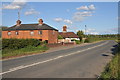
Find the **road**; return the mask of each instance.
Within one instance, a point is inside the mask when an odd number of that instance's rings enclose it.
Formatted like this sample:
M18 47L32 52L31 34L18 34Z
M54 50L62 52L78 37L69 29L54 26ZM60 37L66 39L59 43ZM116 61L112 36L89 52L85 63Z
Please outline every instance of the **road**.
M111 59L112 55L111 56L113 46L117 44L115 41L109 40L107 41L103 41L95 43L82 46L78 46L76 47L63 50L60 50L52 52L42 54L38 54L30 56L23 57L14 59L6 60L2 61L3 71L0 75L2 75L4 79L5 78L96 78L104 69L104 68L106 65Z

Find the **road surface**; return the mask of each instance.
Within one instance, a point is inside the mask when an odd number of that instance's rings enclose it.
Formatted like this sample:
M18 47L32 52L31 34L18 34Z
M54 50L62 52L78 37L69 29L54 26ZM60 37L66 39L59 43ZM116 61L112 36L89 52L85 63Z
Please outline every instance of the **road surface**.
M107 41L103 41L96 43L86 45L82 46L78 46L76 47L63 50L60 50L52 52L41 54L34 55L30 56L13 59L7 60L2 61L3 71L0 75L2 75L4 79L5 78L96 78L104 69L104 68L106 65L111 59L112 55L111 55L113 47L113 46L117 44L115 41L109 40Z

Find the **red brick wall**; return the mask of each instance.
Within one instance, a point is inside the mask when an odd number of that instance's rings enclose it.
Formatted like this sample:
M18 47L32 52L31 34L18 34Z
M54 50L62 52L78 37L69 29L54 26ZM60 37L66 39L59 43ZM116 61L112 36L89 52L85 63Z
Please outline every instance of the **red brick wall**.
M58 41L58 31L52 30L47 31L49 32L48 36L49 42L47 43L57 43Z
M19 35L16 35L15 32L17 31L10 31L11 33L11 35L8 35L8 31L2 31L2 38L9 38L7 39L12 38L25 39L30 39L31 38L38 39L42 39L42 41L47 40L48 40L48 43L57 43L57 41L58 31L53 31L55 32L53 36L53 32L52 34L53 30L42 30L42 35L38 34L38 31L40 30L32 30L34 33L34 35L31 35L30 32L32 31L28 30L22 30L18 31L19 33Z

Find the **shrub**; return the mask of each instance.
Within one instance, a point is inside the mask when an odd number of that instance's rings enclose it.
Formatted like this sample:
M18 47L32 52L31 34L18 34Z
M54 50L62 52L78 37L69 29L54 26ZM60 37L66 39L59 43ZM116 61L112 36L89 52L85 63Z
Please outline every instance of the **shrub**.
M70 40L73 41L77 41L74 39Z
M9 49L18 49L23 48L27 46L31 46L38 47L36 46L40 45L40 41L37 39L3 39L2 42L2 49L8 48Z
M76 44L80 44L80 41L79 40L75 40Z
M89 43L90 41L87 37L84 42L85 43Z
M60 35L58 35L58 39L62 39L64 38Z
M77 43L75 44L80 44L80 40L71 39L73 40L70 41L75 41Z

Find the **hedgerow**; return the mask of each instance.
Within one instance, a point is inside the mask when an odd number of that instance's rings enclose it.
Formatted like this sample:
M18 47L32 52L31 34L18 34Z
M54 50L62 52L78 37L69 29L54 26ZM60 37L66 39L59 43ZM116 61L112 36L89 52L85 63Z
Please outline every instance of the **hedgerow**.
M11 49L19 49L24 48L28 46L31 46L36 47L42 43L43 42L41 42L37 39L2 39L2 49L6 49L4 48Z

